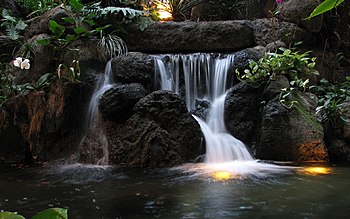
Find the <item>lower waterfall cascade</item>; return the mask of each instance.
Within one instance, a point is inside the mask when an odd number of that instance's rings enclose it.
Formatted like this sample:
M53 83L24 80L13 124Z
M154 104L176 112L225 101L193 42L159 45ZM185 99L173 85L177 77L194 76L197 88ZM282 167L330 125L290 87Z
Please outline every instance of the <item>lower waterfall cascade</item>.
M211 105L209 110L208 117L206 121L194 115L194 117L200 125L202 131L206 142L206 150L205 163L211 163L228 162L238 160L238 161L253 160L253 158L243 143L227 132L224 121L224 104L227 90L230 82L229 77L229 71L234 59L234 55L230 54L226 55L216 55L201 53L186 55L161 55L155 57L155 78L160 80L160 86L162 90L170 90L180 95L180 84L181 73L183 73L185 88L185 97L186 105L189 111L195 110L196 101L203 100L210 102ZM170 58L168 60L165 56Z

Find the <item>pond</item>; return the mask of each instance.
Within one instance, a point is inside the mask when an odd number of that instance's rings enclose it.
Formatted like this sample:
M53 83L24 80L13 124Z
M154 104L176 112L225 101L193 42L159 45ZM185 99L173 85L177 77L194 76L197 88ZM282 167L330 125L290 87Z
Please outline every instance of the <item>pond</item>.
M198 174L201 170L192 171L196 165L189 165L177 168L152 170L144 169L132 169L103 166L93 166L77 164L69 165L49 165L45 167L35 167L22 169L12 166L0 166L0 210L9 211L16 211L28 218L40 211L50 207L63 207L68 208L69 218L75 219L84 218L115 218L168 218L274 218L350 218L350 166L333 166L311 170L304 168L292 167L283 172L269 172L265 174L232 175L228 173L208 173Z

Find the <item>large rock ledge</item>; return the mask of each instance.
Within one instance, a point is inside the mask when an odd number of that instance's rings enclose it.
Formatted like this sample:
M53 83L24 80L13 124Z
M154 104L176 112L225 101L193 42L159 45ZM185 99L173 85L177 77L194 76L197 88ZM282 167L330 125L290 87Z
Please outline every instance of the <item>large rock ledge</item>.
M281 38L287 43L300 40L307 41L310 35L307 31L302 29L291 23L285 22L272 21L269 19L258 19L253 21L245 20L220 21L200 22L193 22L189 21L181 22L155 22L150 24L146 30L142 31L135 25L131 25L125 29L128 34L120 35L128 46L129 50L147 53L176 53L199 52L231 52L259 45L264 46Z
M146 30L142 32L135 26L131 26L126 29L127 35L122 37L125 41L131 51L138 51L148 53L162 53L193 52L234 51L245 48L252 47L254 44L254 34L248 23L244 21L222 21L200 22L193 22L188 21L184 22L159 22L151 23Z

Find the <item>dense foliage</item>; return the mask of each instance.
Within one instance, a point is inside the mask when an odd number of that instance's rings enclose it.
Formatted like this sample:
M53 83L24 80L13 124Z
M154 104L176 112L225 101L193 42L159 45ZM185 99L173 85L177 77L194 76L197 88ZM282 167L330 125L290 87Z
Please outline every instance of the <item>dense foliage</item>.
M330 123L334 127L338 127L342 122L350 122L346 115L349 114L350 108L350 77L346 77L346 81L342 83L334 84L336 83L331 83L325 79L321 79L319 85L311 87L319 98L319 106L317 109L317 113L321 114L322 118L325 123Z
M67 215L68 210L63 208L49 208L38 213L31 218L34 219L68 219L68 213ZM17 212L0 212L0 219L24 219L26 218L21 215L17 214Z

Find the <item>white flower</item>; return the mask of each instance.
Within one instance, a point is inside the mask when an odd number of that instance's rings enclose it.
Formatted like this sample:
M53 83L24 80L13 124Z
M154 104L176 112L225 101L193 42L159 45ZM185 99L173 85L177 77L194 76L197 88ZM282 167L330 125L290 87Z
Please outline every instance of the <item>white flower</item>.
M30 67L29 59L24 59L24 60L21 64L21 69L29 69Z
M22 57L17 57L14 61L13 63L15 67L20 67L22 62Z
M13 65L16 67L18 67L22 69L29 69L30 67L30 62L29 64L30 60L29 59L25 59L21 57L17 57L13 62Z

